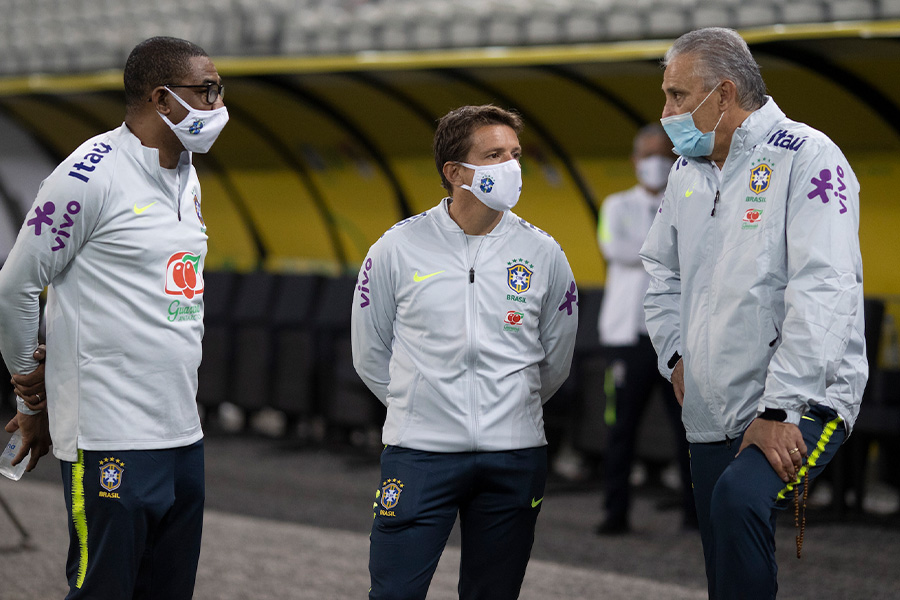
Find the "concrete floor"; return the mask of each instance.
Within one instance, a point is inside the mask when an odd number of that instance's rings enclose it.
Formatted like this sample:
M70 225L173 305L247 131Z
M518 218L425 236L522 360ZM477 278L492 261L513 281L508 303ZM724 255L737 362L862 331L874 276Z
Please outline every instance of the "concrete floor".
M368 587L367 558L372 496L379 477L377 452L339 447L309 447L256 435L217 434L206 436L207 506L203 547L195 595L196 599L326 599L365 598ZM681 530L678 511L661 508L673 499L663 490L638 489L632 516L635 533L615 538L598 538L590 531L600 517L600 490L597 481L574 484L551 480L538 523L536 540L521 599L685 599L706 597L699 535ZM810 509L802 559L795 559L793 526L789 517L779 522L778 546L780 597L796 599L900 598L900 526L895 515L866 515L838 520L825 509ZM66 519L57 460L47 456L35 471L16 483L0 478L0 492L31 533L30 548L23 548L7 515L0 510L0 600L43 600L65 596ZM458 532L454 532L434 579L429 599L455 599Z

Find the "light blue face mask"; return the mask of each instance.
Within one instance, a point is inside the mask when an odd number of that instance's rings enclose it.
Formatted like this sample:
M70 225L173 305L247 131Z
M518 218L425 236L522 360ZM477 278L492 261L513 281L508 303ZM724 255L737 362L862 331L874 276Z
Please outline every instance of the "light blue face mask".
M724 115L724 111L711 132L703 133L696 127L692 116L721 84L716 85L693 111L660 119L663 128L674 145L674 151L679 155L691 157L703 157L711 155L714 147L715 139L715 130Z

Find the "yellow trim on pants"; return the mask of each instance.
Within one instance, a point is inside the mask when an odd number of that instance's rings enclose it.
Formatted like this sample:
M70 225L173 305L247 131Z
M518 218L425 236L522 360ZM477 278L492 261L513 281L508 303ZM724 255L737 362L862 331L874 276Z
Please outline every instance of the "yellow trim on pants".
M78 461L72 465L71 492L72 519L80 549L79 563L76 587L81 588L85 579L88 563L88 532L84 496L84 456L82 450L78 450Z
M799 470L795 481L788 483L786 487L779 492L777 496L777 500L784 500L788 494L793 490L796 485L799 485L802 479L806 474L808 470L816 466L818 459L824 451L833 434L836 429L843 421L842 417L837 417L826 424L813 451L808 457L807 462Z

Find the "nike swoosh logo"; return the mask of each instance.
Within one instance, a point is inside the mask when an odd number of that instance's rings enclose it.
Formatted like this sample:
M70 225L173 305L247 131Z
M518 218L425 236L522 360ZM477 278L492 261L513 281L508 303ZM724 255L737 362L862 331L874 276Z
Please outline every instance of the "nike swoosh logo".
M536 500L533 498L532 497L531 504L532 508L534 508L538 506L543 501L543 497L537 500Z
M417 270L414 274L414 281L419 282L423 281L429 278L442 273L446 271L443 270L426 275L420 276Z
M685 192L685 197L690 197L694 192L694 190L692 189Z
M135 202L133 209L133 210L136 215L140 215L146 211L148 209L157 203L156 201L146 206L139 208Z

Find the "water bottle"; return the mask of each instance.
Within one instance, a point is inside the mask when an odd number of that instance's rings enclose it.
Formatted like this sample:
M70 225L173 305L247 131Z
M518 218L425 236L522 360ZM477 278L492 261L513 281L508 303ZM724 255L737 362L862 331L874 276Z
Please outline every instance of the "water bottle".
M30 453L16 466L12 466L11 462L15 457L18 452L18 449L21 443L21 431L17 430L12 435L5 448L0 456L0 474L12 480L16 481L20 479L25 471L29 461Z

